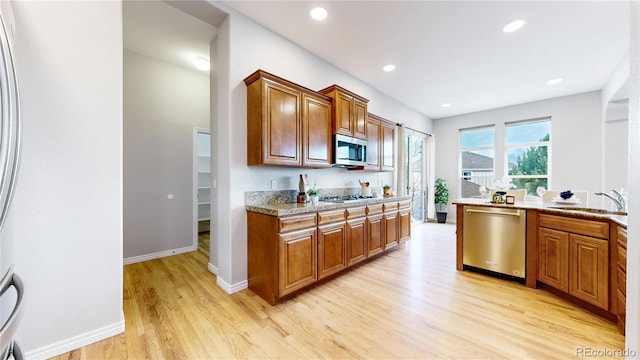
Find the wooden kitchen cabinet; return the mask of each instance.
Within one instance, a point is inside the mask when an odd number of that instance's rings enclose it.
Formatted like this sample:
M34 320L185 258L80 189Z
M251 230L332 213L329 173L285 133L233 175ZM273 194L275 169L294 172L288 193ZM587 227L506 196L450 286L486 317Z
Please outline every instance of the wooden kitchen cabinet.
M368 100L337 85L333 85L319 91L320 93L324 94L333 99L332 114L332 128L334 134L340 134L366 140L367 138L367 107Z
M398 202L392 202L383 204L383 218L384 240L384 250L388 250L398 246L399 242L399 232L398 209Z
M608 241L609 231L609 224L604 222L544 214L539 214L539 281L568 293L568 294L597 306L605 310L609 310L609 245Z
M384 253L385 248L389 249L397 245L398 237L403 233L397 227L400 222L399 218L398 201L387 202L333 209L279 217L252 211L247 211L248 279L249 289L273 305L281 299L365 260L371 256ZM408 209L410 202L407 200L399 202ZM385 232L392 236L387 238Z
M569 239L570 241L570 265L569 272L571 276L569 283L569 294L598 306L604 309L608 309L609 280L608 241L580 235L571 234Z
M617 282L616 296L617 306L617 311L616 315L618 328L621 333L625 335L626 327L626 275L627 241L627 232L626 228L618 227L617 234L617 241L616 245L617 253L617 264L616 268Z
M383 252L384 248L384 229L382 209L382 204L377 204L368 206L367 207L366 233L367 247L367 258Z
M367 163L365 166L365 170L369 170L380 171L381 163L381 156L382 154L381 149L382 129L381 120L376 116L369 113L367 123Z
M362 206L361 207L349 208L346 210L347 218L346 226L347 238L347 266L352 266L366 259L368 250L367 248L366 233L366 207Z
M327 167L331 167L332 148L331 143L332 132L331 123L331 101L316 95L302 94L302 128L303 132L302 139L302 165L305 167L314 167L318 168Z
M380 124L382 125L381 152L381 171L394 171L394 153L395 145L394 138L396 125L389 122L384 121Z
M279 285L279 296L283 296L293 292L313 283L317 280L316 263L316 229L312 228L279 235L279 264L280 268Z
M347 240L345 214L345 209L333 210L318 213L318 280L345 269L347 266Z
M569 291L568 265L569 253L569 234L565 232L544 228L540 228L539 233L539 280L543 282L566 292Z
M405 201L400 201L398 206L399 208L398 214L399 218L399 241L402 242L409 240L411 236L411 200L403 200Z
M367 123L367 164L364 170L389 171L394 171L395 130L396 124L374 114L369 113Z
M247 87L247 165L268 165L318 167L331 167L331 99L323 95L259 69L244 80Z

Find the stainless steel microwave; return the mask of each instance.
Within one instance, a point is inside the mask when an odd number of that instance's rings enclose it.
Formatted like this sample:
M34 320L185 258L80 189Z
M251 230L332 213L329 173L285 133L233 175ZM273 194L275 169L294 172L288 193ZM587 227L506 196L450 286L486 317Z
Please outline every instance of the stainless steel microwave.
M357 167L366 165L367 157L367 141L347 136L337 134L333 136L333 145L332 166L337 167Z

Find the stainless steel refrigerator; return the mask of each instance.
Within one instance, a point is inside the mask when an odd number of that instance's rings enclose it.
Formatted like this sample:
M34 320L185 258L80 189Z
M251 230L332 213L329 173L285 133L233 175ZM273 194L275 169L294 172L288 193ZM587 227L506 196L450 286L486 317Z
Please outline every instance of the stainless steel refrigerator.
M18 170L20 143L20 123L19 94L13 50L13 44L16 28L10 1L2 0L0 4L0 359L22 359L23 355L18 345L14 340L14 335L19 322L24 296L24 287L21 280L14 272L13 239L8 239L2 236L2 231L9 209Z

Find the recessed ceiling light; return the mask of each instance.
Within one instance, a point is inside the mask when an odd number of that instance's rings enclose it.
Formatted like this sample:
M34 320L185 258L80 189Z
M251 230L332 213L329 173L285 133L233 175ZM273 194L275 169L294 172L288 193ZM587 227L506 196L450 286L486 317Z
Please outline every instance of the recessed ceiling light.
M503 27L503 32L512 32L517 30L524 26L525 22L522 20L517 20L510 23Z
M198 70L205 71L209 71L210 69L210 61L207 59L203 57L197 57L193 59L193 64Z
M442 103L441 106L442 107L444 108L449 107L453 104L446 102L448 103Z
M388 64L383 67L383 71L390 72L395 70L396 68L396 66L392 64Z
M554 79L547 81L548 86L549 85L553 85L561 83L564 80L561 78L557 78L555 79Z
M314 20L320 21L324 20L327 16L327 14L328 14L326 9L321 7L316 7L311 10L310 15Z

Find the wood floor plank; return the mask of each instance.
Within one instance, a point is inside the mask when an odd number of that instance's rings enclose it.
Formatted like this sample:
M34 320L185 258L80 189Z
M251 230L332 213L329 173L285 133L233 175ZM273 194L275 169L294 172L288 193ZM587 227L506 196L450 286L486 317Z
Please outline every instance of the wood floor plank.
M229 295L216 285L216 277L207 270L208 255L202 241L198 251L125 266L123 295L126 331L120 335L59 356L54 359L229 359L233 358L340 359L388 358L399 359L482 359L511 358L526 359L577 358L577 348L620 350L624 347L624 337L618 333L614 324L541 290L527 288L520 284L475 273L455 271L455 226L447 224L422 224L413 226L411 240L397 250L348 271L273 307L248 290Z

